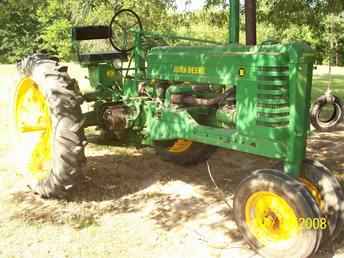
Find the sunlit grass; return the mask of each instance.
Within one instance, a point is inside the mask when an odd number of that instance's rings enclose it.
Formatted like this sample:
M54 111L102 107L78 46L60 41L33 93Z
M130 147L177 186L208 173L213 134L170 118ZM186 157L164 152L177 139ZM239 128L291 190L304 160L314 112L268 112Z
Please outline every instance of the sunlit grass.
M321 75L319 76L315 75L313 80L312 97L313 100L323 94L327 89L329 81L329 76L327 75ZM330 76L332 77L331 81L331 85L330 87L334 95L338 96L339 97L344 100L344 74L342 75L335 74L335 75Z

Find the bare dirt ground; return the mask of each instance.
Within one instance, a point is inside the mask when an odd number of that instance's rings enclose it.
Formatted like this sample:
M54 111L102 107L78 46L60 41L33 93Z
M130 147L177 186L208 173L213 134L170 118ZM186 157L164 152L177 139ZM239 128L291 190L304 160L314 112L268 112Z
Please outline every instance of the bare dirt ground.
M245 244L234 223L232 209L225 204L209 179L206 165L202 164L191 168L183 168L160 160L151 148L120 147L100 145L90 143L87 148L88 164L85 178L73 191L67 200L44 200L29 192L13 168L13 159L9 149L8 123L6 117L1 116L0 126L0 258L106 258L110 257L125 258L253 258L260 258ZM209 161L213 175L220 188L224 190L227 200L231 204L236 187L243 178L256 169L273 167L277 162L256 156L225 150L218 150ZM310 138L307 156L321 161L326 165L341 179L344 174L344 126L335 133L316 133ZM344 242L340 238L337 242L320 250L314 258L335 258L344 257ZM1 97L0 107L2 115L7 109L7 104ZM94 143L93 131L89 131L90 140ZM7 79L3 77L1 84Z

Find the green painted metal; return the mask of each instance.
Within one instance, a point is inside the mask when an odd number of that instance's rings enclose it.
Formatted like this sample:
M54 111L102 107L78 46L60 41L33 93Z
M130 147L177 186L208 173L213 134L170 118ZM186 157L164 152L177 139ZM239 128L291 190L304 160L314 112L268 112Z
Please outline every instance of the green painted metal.
M139 97L138 90L138 84L136 80L131 79L127 79L123 87L123 94L122 99L126 101L132 99L132 98L137 99L138 95Z
M225 45L221 42L213 41L202 39L194 38L192 37L180 36L172 34L163 34L151 32L145 32L143 36L153 38L160 39L158 38L167 39L184 40L188 41L204 43L210 44L221 45Z
M299 43L264 45L252 47L233 45L225 47L194 47L153 48L148 55L147 77L152 80L181 81L187 81L197 83L212 84L228 88L236 86L236 101L235 124L234 130L216 129L218 139L210 130L199 125L195 125L195 129L187 129L186 124L193 124L186 117L173 120L173 127L163 125L170 122L164 122L164 116L159 118L159 125L154 123L150 131L153 140L161 140L174 137L188 139L218 146L266 156L273 158L279 158L285 161L285 168L288 173L296 176L300 169L301 162L304 158L305 142L307 135L311 84L314 55L312 50L304 44ZM169 101L170 92L176 91L179 86L181 91L191 88L184 85L175 86L169 90L165 101ZM216 112L214 120L225 122L226 117ZM175 117L178 113L173 113L169 110L169 116ZM221 142L220 138L227 139L228 143ZM234 118L229 118L227 122L232 122ZM245 139L240 142L236 139Z
M241 134L235 129L214 128L209 126L199 125L187 111L183 110L177 110L173 111L169 110L160 114L159 118L155 117L150 121L149 131L154 133L154 140L175 139L182 138L204 143L213 145L229 149L237 150L279 159L286 159L287 147L283 141L271 140L262 138L250 137ZM173 128L171 128L171 123L173 123Z
M92 99L101 101L104 100L111 101L115 101L121 98L122 94L123 80L122 75L115 66L111 63L87 63L88 72L88 76L90 83L91 87L96 91L92 92L88 92L86 98L89 97Z
M240 11L239 13L240 7L240 1L238 0L230 0L230 11L229 18L230 16L229 31L230 33L229 44L237 44L239 43L239 39L240 19Z
M95 89L96 105L100 106L104 103L114 103L128 107L130 111L127 116L128 130L145 144L152 144L156 141L176 139L186 139L220 147L265 156L283 161L286 173L296 177L299 173L305 156L307 133L309 126L309 112L314 56L313 50L304 43L275 44L268 42L255 46L244 46L239 44L239 0L230 0L230 37L229 44L223 45L208 41L170 35L160 35L155 33L140 31L135 31L135 46L133 51L134 73L132 77L117 76L119 69L110 63L101 63L87 64L89 71L91 84ZM178 94L205 100L235 90L235 105L228 109L223 103L210 106L193 106L189 104L173 104L171 100L173 95ZM203 46L147 47L144 42L148 37L155 38L162 37L203 42L212 46L207 45ZM86 114L92 125L97 121L93 112ZM201 84L206 90L200 89Z
M242 68L245 70L245 78L252 77L257 71L257 67L288 65L289 61L289 49L293 48L292 44L287 45L261 46L250 47L238 45L232 45L224 47L216 47L212 46L202 47L174 47L154 48L148 53L147 60L148 65L147 70L147 78L154 79L174 81L189 81L210 84L236 84L239 78L239 69ZM277 80L271 83L280 83Z
M92 86L96 89L103 90L101 89L108 88L112 88L114 84L119 84L121 87L122 77L121 73L117 71L115 67L110 63L96 63L94 64L90 64L86 67L88 67L89 75L89 79Z
M229 125L234 126L236 121L236 113L235 109L234 111L227 112L219 110L217 110L216 113L215 118L216 118L215 122L216 121L226 124L224 125Z
M134 38L135 44L134 51L135 71L135 79L137 82L138 84L139 80L140 80L144 79L145 75L145 65L144 50L142 45L142 41L143 33L140 31L139 31L135 33L135 40Z

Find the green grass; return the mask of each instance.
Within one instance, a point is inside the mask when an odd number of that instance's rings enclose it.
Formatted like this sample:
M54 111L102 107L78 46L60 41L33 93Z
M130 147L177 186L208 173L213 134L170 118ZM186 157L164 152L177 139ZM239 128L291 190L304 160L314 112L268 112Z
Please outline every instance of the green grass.
M328 73L329 68L325 65L318 65L314 71L313 81L312 94L312 101L315 101L314 100L325 92L328 86L329 81L330 77ZM344 67L332 67L331 76L331 89L333 92L333 94L339 97L343 100L344 100Z
M323 75L319 76L315 75L313 80L312 97L313 100L323 94L326 90L328 86L329 79L329 75ZM343 100L344 100L344 74L340 75L336 74L337 75L332 75L331 83L331 87L330 87L334 95L338 96L339 97Z

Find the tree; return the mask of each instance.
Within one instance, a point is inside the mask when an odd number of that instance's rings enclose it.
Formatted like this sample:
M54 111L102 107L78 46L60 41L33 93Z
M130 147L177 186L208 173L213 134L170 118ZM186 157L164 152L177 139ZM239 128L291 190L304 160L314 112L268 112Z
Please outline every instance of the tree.
M41 25L38 20L35 12L44 1L36 0L26 0L22 1L14 0L6 0L0 2L1 15L0 16L0 22L1 26L0 31L0 62L14 62L38 47L39 43L39 33Z
M281 0L262 0L258 2L258 21L262 24L266 24L271 25L275 28L274 37L280 40L303 39L313 46L317 51L317 59L319 63L323 62L329 55L331 38L335 45L336 49L336 65L341 64L340 57L343 51L341 47L343 43L343 27L344 21L343 17L344 7L344 2L341 0L330 0L326 1L320 0L291 0L287 1ZM334 29L330 34L329 17L333 17L334 23Z
M217 41L227 41L228 35L228 8L229 0L205 0L203 9L195 12L176 12L176 0L0 0L0 6L1 10L0 17L0 62L13 62L28 54L40 49L44 49L58 55L66 61L70 60L72 51L71 42L71 26L79 25L108 24L114 12L122 8L131 8L141 17L145 31L154 31L164 33L173 33L180 34ZM332 63L342 64L344 53L344 0L257 0L257 35L258 43L269 38L273 38L280 41L301 40L307 41L311 46L317 50L317 62L327 61L329 54L329 42L332 37L335 60ZM334 27L331 34L328 16L334 17ZM93 46L88 45L90 52L94 48L103 49L103 45L98 44ZM241 38L244 38L244 22L241 22ZM240 19L244 21L243 5Z

